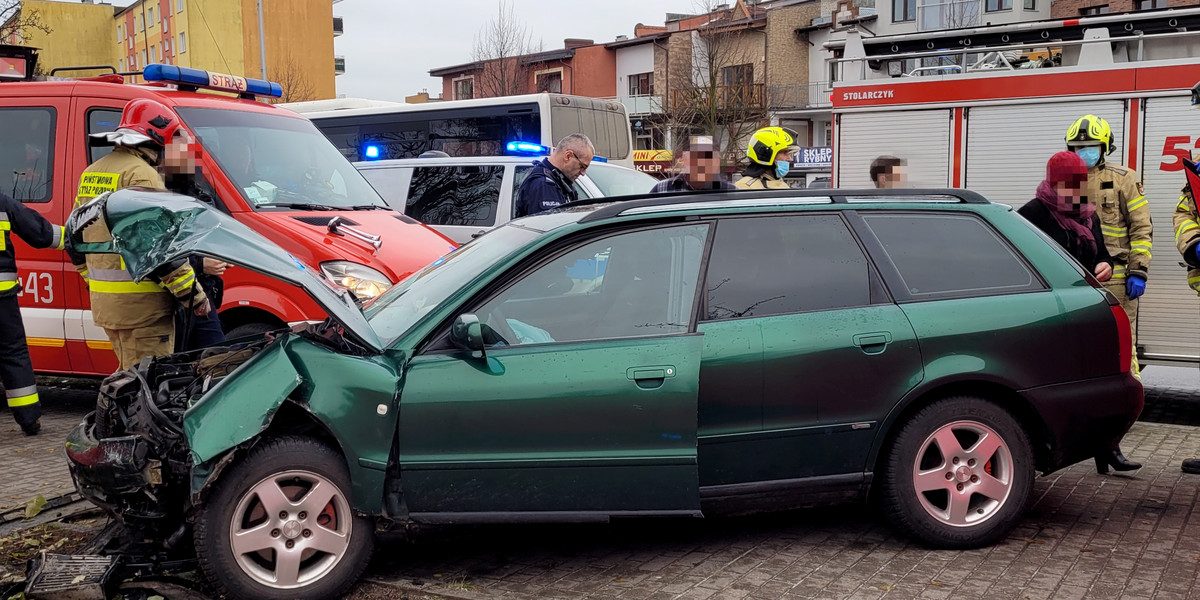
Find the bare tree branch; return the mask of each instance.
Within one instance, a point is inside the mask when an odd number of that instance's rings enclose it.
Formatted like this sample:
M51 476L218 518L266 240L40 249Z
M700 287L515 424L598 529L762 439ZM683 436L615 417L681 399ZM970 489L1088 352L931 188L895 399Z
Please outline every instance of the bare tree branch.
M676 148L689 135L710 135L721 151L723 165L734 165L742 161L746 138L768 120L767 100L764 94L763 73L756 72L762 63L757 59L761 55L762 33L747 29L742 13L727 9L719 10L715 0L703 0L697 4L698 13L710 17L707 23L696 29L673 34L668 50L672 55L668 64L668 95L664 103L664 116L675 133Z
M528 69L520 63L519 57L540 50L541 43L534 44L532 34L526 24L518 18L514 4L502 0L497 15L482 28L475 37L472 53L472 61L482 63L481 71L477 74L475 85L478 97L494 97L521 94L528 90Z
M300 62L289 54L283 60L271 65L269 71L273 80L281 85L283 94L280 98L273 99L271 103L282 103L306 101L317 99L316 87L303 68Z
M44 22L37 10L23 9L20 0L0 0L0 43L9 43L11 38L15 36L17 43L26 43L30 37L34 36L38 33L49 34L53 30Z

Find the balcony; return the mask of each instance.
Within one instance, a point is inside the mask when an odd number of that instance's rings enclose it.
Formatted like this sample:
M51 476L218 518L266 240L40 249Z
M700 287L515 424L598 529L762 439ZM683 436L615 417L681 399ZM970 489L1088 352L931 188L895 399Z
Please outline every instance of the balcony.
M830 107L832 86L829 82L814 82L805 84L777 84L769 86L768 102L771 109L808 109Z
M687 108L713 107L719 110L754 110L766 108L763 84L747 84L730 86L701 87L671 90L671 108Z
M342 36L344 32L343 27L343 17L333 17L333 33L334 37Z
M334 56L334 65L335 75L340 75L345 73L345 60L344 56Z
M628 115L633 116L659 114L663 112L663 100L662 96L645 95L643 96L629 96L618 98L624 106Z

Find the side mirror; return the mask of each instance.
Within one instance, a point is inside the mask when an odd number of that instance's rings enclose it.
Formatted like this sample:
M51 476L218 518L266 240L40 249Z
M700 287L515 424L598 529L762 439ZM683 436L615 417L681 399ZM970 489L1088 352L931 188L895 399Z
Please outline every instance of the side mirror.
M453 323L450 332L450 340L456 346L466 350L483 352L485 348L483 337L483 327L476 314L465 313L458 316Z

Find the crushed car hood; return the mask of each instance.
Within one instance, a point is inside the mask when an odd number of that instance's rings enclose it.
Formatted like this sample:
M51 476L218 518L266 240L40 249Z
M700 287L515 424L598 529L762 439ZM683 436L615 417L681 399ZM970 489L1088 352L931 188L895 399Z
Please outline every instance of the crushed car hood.
M347 335L370 350L382 353L382 344L349 293L333 286L319 271L309 267L278 246L231 217L189 197L166 192L141 189L125 189L100 196L73 212L67 224L74 250L83 253L118 253L124 258L128 272L137 281L142 280L161 265L194 254L215 258L300 287L345 328ZM88 243L82 242L82 230L101 216L106 221L114 239L110 242Z

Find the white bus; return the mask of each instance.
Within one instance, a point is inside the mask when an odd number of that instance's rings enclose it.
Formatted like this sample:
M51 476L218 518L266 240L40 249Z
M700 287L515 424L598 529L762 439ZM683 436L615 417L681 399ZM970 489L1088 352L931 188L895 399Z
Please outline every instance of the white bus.
M598 155L613 163L633 168L631 127L624 107L619 101L548 93L468 100L405 104L346 99L286 104L280 105L307 116L350 161L415 158L428 151L441 151L453 156L496 156L505 154L508 142L521 141L552 147L561 138L573 133L583 133L591 139Z

